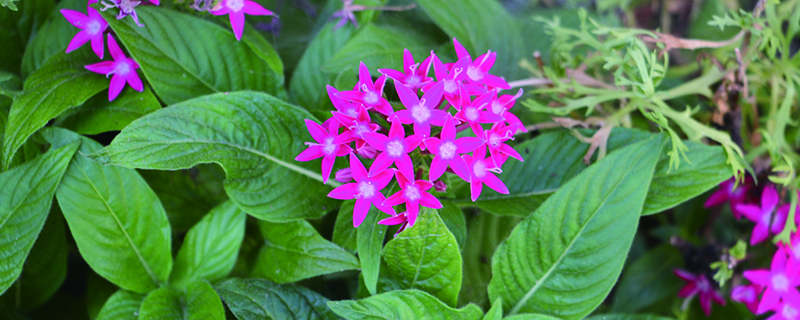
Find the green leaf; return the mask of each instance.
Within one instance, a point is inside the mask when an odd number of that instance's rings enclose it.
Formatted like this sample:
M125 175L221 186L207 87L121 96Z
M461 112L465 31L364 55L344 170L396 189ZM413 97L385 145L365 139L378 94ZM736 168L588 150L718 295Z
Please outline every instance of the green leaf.
M449 306L455 306L461 286L462 276L462 259L455 237L451 234L434 209L421 208L417 221L414 226L405 230L397 235L385 245L382 255L382 291L409 289L419 289L431 294Z
M81 30L72 26L63 16L58 10L67 9L83 12L86 12L86 5L87 1L77 0L63 0L58 3L55 9L50 12L49 16L43 25L35 34L26 47L22 57L21 76L26 77L39 68L49 58L61 52L65 52L72 38Z
M164 210L155 194L135 170L111 166L103 166L83 156L101 148L100 144L64 129L49 128L42 132L46 139L54 144L78 140L82 141L79 154L75 156L58 189L56 196L81 255L95 272L124 289L140 293L148 292L167 280L172 267L170 227Z
M348 200L343 202L341 207L337 213L337 217L334 226L332 238L332 242L340 246L351 253L355 253L357 249L357 228L353 227L353 218L352 218L355 200Z
M24 263L21 274L10 290L0 297L0 301L4 301L8 307L13 305L15 309L25 313L42 305L57 291L66 278L67 270L67 256L68 250L63 218L56 206L51 208L51 212L29 254Z
M323 66L341 49L350 38L354 31L353 26L347 25L334 31L333 28L334 24L330 23L320 30L310 43L300 59L289 84L292 101L310 111L317 110L326 110L330 103L324 87L329 84L333 85L336 75L327 73L322 70Z
M373 206L371 206L367 216L362 223L357 229L357 249L359 257L362 274L366 288L371 295L377 294L377 285L380 272L381 262L381 253L388 226L377 224L383 214Z
M16 152L34 132L43 127L49 121L68 109L80 105L89 98L108 87L109 81L102 75L88 71L83 66L96 62L97 58L87 46L69 54L62 53L52 57L39 69L28 77L24 83L23 92L15 98L11 108L3 139L2 163L5 168L9 167L12 158Z
M287 223L273 223L265 221L259 221L259 226L265 243L261 250L251 275L253 277L265 278L279 284L292 282L317 276L341 271L358 269L359 265L358 260L352 254L323 238L307 221L301 220Z
M620 281L617 285L611 310L616 313L632 313L641 310L677 293L683 284L679 281L674 280L673 269L683 266L681 254L669 244L664 244L648 252L625 269L622 274Z
M126 87L114 101L109 102L106 94L98 94L87 101L81 106L66 112L54 122L56 126L66 128L80 134L93 135L110 131L120 131L134 120L161 108L159 103L149 88L145 87L142 93Z
M496 62L490 73L512 79L527 76L522 69L517 66L518 61L524 52L518 26L514 23L514 19L502 7L499 2L491 0L462 0L456 6L450 0L418 0L418 4L433 21L446 33L451 37L455 37L470 52L473 59L489 50L497 52Z
M43 227L51 206L53 197L72 156L78 148L78 143L72 143L59 148L54 147L46 153L29 162L23 164L0 174L0 204L0 254L3 258L0 262L0 294L4 293L14 282L20 274L25 260L32 248L36 239Z
M274 50L266 43L246 44L251 41L246 36L242 42L236 40L229 28L225 28L208 21L161 7L151 6L141 6L136 9L139 18L147 27L137 27L132 19L117 20L110 9L101 13L134 59L139 63L142 72L161 100L167 104L172 104L211 93L244 90L253 90L276 94L281 90L283 83L282 67L278 71L275 64ZM266 46L270 52L256 52L256 48L262 48ZM198 41L197 35L203 35L203 41Z
M491 307L486 313L483 318L483 320L499 320L503 319L502 301L499 297L492 305Z
M643 314L603 314L587 318L586 320L674 320L674 318L664 317L655 315Z
M10 9L10 10L17 11L18 9L14 3L16 1L20 1L18 0L0 0L0 5L1 5Z
M140 307L146 295L123 290L119 290L109 297L101 309L95 320L137 320L139 315Z
M266 94L251 92L237 92L229 94L216 94L191 100L156 111L134 121L121 132L110 145L90 156L100 163L147 169L172 170L189 168L200 163L218 162L226 171L225 189L230 198L246 212L260 219L278 222L320 217L341 203L326 196L332 187L322 184L319 161L297 162L293 158L306 148L302 142L313 141L302 119L314 119L307 111L286 103ZM337 185L332 178L328 185Z
M480 319L483 314L480 308L471 304L459 309L454 309L446 305L428 293L417 290L402 290L400 291L393 291L358 300L330 301L328 305L335 313L350 320L409 319L424 319L431 318L434 314L436 319L461 319L465 320Z
M225 302L228 307L239 320L262 320L267 319L284 320L339 319L326 305L328 299L309 289L291 284L278 285L263 279L230 279L216 285L215 289Z
M225 320L225 312L220 299L212 287L207 281L199 280L189 284L186 289L185 295L165 288L158 289L149 293L142 303L139 313L139 319L160 319L167 320L171 319L180 320Z
M515 315L503 318L503 320L560 320L562 319L541 314L518 314L520 315Z
M362 28L334 55L323 65L323 71L335 73L351 70L357 71L361 61L365 64L374 76L378 73L377 69L384 68L403 70L403 50L407 49L415 56L418 63L430 54L430 51L438 45L427 36L416 32L411 29L401 29L397 27L386 25L382 26L370 24Z
M477 211L468 221L468 231L467 240L462 252L462 258L464 262L462 286L459 296L459 305L473 302L484 308L489 308L491 302L488 298L487 288L492 275L490 260L499 244L508 237L514 227L522 219L512 216L499 216Z
M170 279L170 283L182 288L196 280L206 280L212 282L222 279L230 273L235 264L240 247L244 237L246 214L229 201L227 201L211 211L197 224L189 230L178 254L175 263Z
M454 235L459 247L463 249L467 234L466 220L462 211L457 205L449 201L442 200L443 208L438 210L437 209L439 215L449 231Z
M26 46L30 40L53 10L55 4L55 0L27 0L18 4L20 8L13 8L14 11L4 9L0 10L0 41L3 45L0 50L0 70L9 71L16 74L20 74L20 63ZM13 2L5 0L0 0L0 5L7 5L14 6Z
M95 320L102 308L113 294L120 290L115 285L93 272L89 272L87 281L85 298L86 302L86 310L88 313L90 319ZM136 310L138 313L138 303Z
M12 99L21 92L22 88L22 81L15 75L11 73L4 71L0 71L0 95L5 96L8 98ZM5 127L4 122L1 127Z
M511 235L498 248L492 259L493 276L488 289L491 300L502 297L504 306L510 310L510 315L521 313L542 313L566 319L579 319L589 314L602 302L617 280L632 242L650 182L664 141L663 136L659 135L633 144L605 157L559 188L540 208L517 225Z

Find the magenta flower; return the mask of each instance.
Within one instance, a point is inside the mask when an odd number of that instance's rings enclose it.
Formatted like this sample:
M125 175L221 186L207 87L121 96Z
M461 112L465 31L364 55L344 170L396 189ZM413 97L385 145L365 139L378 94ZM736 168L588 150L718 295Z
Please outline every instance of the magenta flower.
M428 75L432 63L433 53L424 60L421 64L415 63L413 56L407 49L404 49L404 65L403 72L391 69L378 69L379 72L395 80L396 83L400 83L412 90L417 90L434 80Z
M406 229L408 226L408 216L407 212L403 212L398 214L392 215L391 217L380 220L377 224L386 225L396 225L400 224L401 226L395 234L395 236Z
M140 67L133 59L126 57L110 33L108 36L108 45L109 51L114 61L105 61L85 66L85 68L93 72L103 74L107 77L113 74L109 88L109 101L113 101L124 88L126 81L135 91L143 92L143 85L140 78L135 70Z
M368 109L373 109L387 116L391 116L394 112L393 108L386 99L382 97L383 91L386 80L385 74L381 76L373 83L368 67L361 61L359 69L359 81L357 85L358 90L338 92L337 96L343 98L363 103Z
M389 197L384 201L384 205L393 206L399 205L404 203L407 211L407 217L408 227L413 227L418 216L420 205L435 209L439 209L443 207L440 201L435 197L426 191L434 187L431 182L423 180L409 181L400 171L395 175L402 190Z
M788 259L782 250L778 250L774 256L771 265L771 270L748 270L744 272L743 276L752 283L766 288L764 293L758 306L756 314L761 314L775 307L782 297L785 301L800 301L800 294L795 287L800 284L800 277L797 276L800 271L798 262L792 259Z
M443 84L444 98L452 105L457 106L461 104L460 96L462 95L461 84L466 75L465 70L470 61L468 57L460 58L449 70L434 54L433 59L434 71L438 82ZM426 91L435 84L430 82L422 91Z
M470 181L471 198L474 203L481 194L483 184L485 184L492 189L502 194L508 194L509 191L502 181L491 172L499 173L500 171L491 160L486 158L486 148L480 147L473 152L473 156L465 155L463 157L470 171Z
M399 121L404 124L413 124L415 134L424 138L430 137L431 125L442 126L444 122L447 112L437 109L436 108L441 100L443 84L440 83L435 85L426 92L420 100L415 92L402 85L396 85L396 89L401 101L407 109L397 111L395 114Z
M679 291L678 296L686 299L690 299L698 295L701 307L706 316L710 316L712 305L712 301L724 306L726 302L719 292L717 292L706 276L702 274L696 275L684 270L676 269L672 271L680 278L686 282L686 285Z
M457 175L467 182L471 176L470 171L465 162L460 155L466 153L471 152L480 147L486 142L481 139L474 137L463 137L456 139L456 131L454 121L452 116L448 114L444 123L440 136L441 138L432 137L424 140L426 147L435 155L431 163L429 177L431 181L437 180L446 170L449 165Z
M96 9L89 7L87 9L88 16L77 11L66 9L61 9L60 11L67 21L74 26L81 29L70 42L67 48L66 53L74 51L90 40L92 49L97 56L102 59L104 55L104 39L103 34L109 25L100 15Z
M796 320L800 319L800 300L796 300L791 298L780 303L774 308L775 314L774 314L765 320Z
M111 8L118 8L119 11L116 17L119 21L125 17L130 15L134 21L137 26L141 27L145 26L139 22L138 16L135 9L142 1L130 0L111 0L107 1L102 1L104 8L101 9L102 12ZM158 4L158 1L150 1L156 4Z
M352 170L349 168L343 168L345 169L338 170L335 174L335 180L342 183L348 183L352 181L353 179Z
M730 206L733 214L738 220L741 216L741 212L736 209L737 205L745 202L750 184L751 180L745 177L745 181L736 187L735 177L730 179L725 181L720 184L718 190L713 193L707 200L704 205L705 208L708 208L719 205L726 202L730 202Z
M504 120L505 119L501 116L486 110L487 107L490 106L495 95L492 91L490 91L476 98L474 101L470 102L470 98L469 93L465 92L466 88L462 87L461 90L461 102L457 105L461 107L455 115L455 119L469 123L473 130L477 131L475 128L478 123L496 123Z
M327 122L328 130L311 120L305 119L306 125L312 137L318 143L313 143L307 142L308 148L300 153L295 159L297 161L308 161L323 157L321 168L323 183L327 183L329 177L335 162L336 156L344 156L353 151L350 147L344 144L348 137L347 135L338 135L339 125L336 121L331 121Z
M460 60L463 58L469 58L471 61L471 57L469 53L459 41L455 38L453 38L454 49L455 49L457 56L458 60Z
M473 126L472 127L478 137L482 137L487 143L492 160L496 166L500 167L507 157L512 157L520 161L524 161L521 155L512 147L504 143L509 140L513 140L513 137L516 130L515 126L510 127L505 125L503 122L495 123L490 130L484 131L481 126L477 125Z
M357 227L362 223L369 211L371 205L384 212L393 215L395 214L394 208L382 205L385 200L384 195L380 192L391 180L394 175L395 170L385 170L372 177L367 177L367 171L356 155L351 153L350 156L350 163L352 175L356 182L343 185L331 191L328 195L331 198L343 200L356 199L353 214L353 226Z
M731 300L744 304L751 312L756 313L759 301L758 300L758 296L761 292L761 288L757 285L751 284L749 285L744 285L738 286L733 289L731 293Z
M351 126L353 121L358 117L361 110L366 108L364 106L358 103L354 103L346 99L336 96L340 92L330 85L329 84L326 88L328 95L333 105L336 109L336 111L332 111L333 116L344 126L347 127Z
M474 83L481 84L491 88L511 89L510 85L503 79L494 75L489 74L488 72L494 64L496 59L496 52L488 52L480 56L467 67L466 75L468 79Z
M796 261L800 261L800 233L793 233L790 240L791 246L787 245L781 242L776 245L786 254L792 259Z
M245 14L252 15L263 15L268 16L274 13L264 8L256 2L245 0L220 0L222 1L209 12L214 15L221 15L228 14L233 31L237 40L241 39L243 33L245 20Z
M494 99L490 105L487 109L495 114L503 117L505 121L509 123L509 125L514 126L516 125L518 129L524 132L527 132L523 123L515 115L507 111L513 107L516 100L517 99L522 96L524 90L520 89L515 95L503 95L498 98ZM498 90L491 90L496 94Z
M405 138L405 131L400 121L395 117L393 119L388 137L378 133L370 133L365 135L367 141L369 145L382 152L375 159L370 169L369 175L374 176L386 170L390 165L394 163L399 171L407 176L414 177L414 169L412 161L408 153L412 151L418 146L421 141L421 137L416 135L411 135Z
M764 240L768 237L772 215L776 208L779 201L779 197L773 185L767 185L764 189L762 194L760 207L749 204L736 204L736 210L738 211L750 220L756 223L752 233L750 244L754 245Z

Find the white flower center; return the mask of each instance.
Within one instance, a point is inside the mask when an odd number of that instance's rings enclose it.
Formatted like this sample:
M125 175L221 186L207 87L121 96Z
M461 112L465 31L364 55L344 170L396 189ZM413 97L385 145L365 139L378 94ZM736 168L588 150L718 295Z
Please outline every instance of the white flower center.
M337 146L333 143L334 139L333 137L330 137L326 138L324 143L323 146L323 152L327 155L332 155L336 150Z
M771 209L770 212L766 213L766 212L762 215L761 219L762 223L769 225L771 220Z
M369 105L373 105L378 102L378 95L373 91L366 91L365 95L364 96L364 102Z
M363 123L356 122L355 127L355 129L356 135L361 136L365 133L370 132L370 129L368 125Z
M357 193L356 198L360 199L364 199L371 198L375 195L375 187L371 182L365 181L367 182L359 182L357 186L358 190L358 195Z
M100 22L96 20L91 20L87 25L86 29L87 33L91 35L96 35L99 31L100 33L101 26Z
M780 292L784 292L788 289L790 284L789 280L785 275L781 274L777 274L772 277L771 282L772 286L775 290Z
M404 194L405 198L410 201L415 201L421 198L420 192L419 188L413 185L410 185L405 189Z
M425 123L430 118L431 114L430 110L426 107L422 105L422 103L419 104L411 109L412 116L418 124L419 123Z
M788 304L784 304L784 305L781 311L782 316L787 319L795 319L795 318L798 314L798 310L793 308Z
M449 141L448 141L443 143L439 146L439 156L446 160L453 158L456 154L457 147L453 142Z
M496 114L501 115L505 109L497 100L496 100L491 103L491 111Z
M394 140L390 142L389 142L386 147L386 151L389 155L390 157L395 158L400 157L404 152L404 147L402 141L398 140Z
M346 111L346 115L347 115L354 118L357 117L358 113L357 108L355 106L348 108Z
M122 61L124 62L118 62L115 67L113 73L122 75L126 75L131 72L131 67L129 63L126 61Z
M496 147L502 142L500 141L501 137L495 133L493 133L489 135L489 143L494 147Z
M457 86L454 80L445 80L444 83L444 91L448 93L453 93L457 90Z
M479 69L475 67L471 66L467 68L467 75L471 80L476 81L483 79L484 75L484 73Z
M465 111L465 115L468 120L473 121L473 122L478 120L478 116L479 117L477 108L473 107L467 107Z
M244 0L227 0L226 3L226 7L232 11L237 12L241 11L244 6Z
M406 78L406 83L410 85L415 86L419 84L420 82L420 77L416 75L411 75Z
M473 174L479 178L486 176L487 172L486 164L481 160L476 158L473 164Z

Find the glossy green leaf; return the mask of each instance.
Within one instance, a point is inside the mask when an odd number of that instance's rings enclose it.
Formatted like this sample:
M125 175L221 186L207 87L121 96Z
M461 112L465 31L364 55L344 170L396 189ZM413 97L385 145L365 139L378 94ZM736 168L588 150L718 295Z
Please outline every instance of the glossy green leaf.
M381 251L383 247L383 243L386 236L387 226L377 224L382 218L384 214L378 210L373 206L371 206L368 215L357 229L357 249L359 257L362 274L366 288L371 295L376 294L381 265Z
M470 303L475 303L487 310L492 302L488 297L487 288L491 278L491 258L499 244L506 239L521 218L512 216L499 216L482 212L477 212L468 219L468 228L467 240L462 251L462 258L464 262L462 286L459 296L459 305Z
M466 220L462 211L458 206L451 202L440 199L443 205L443 208L437 210L438 213L448 230L453 234L458 244L459 248L463 248L466 240L467 232Z
M274 67L274 51L266 52L256 52L253 45L247 45L248 39L237 41L231 30L202 19L156 6L143 6L136 9L139 18L147 27L137 27L132 19L117 20L109 9L103 13L105 19L135 60L140 64L140 69L160 99L167 104L173 104L210 93L244 90L262 91L274 94L278 93L283 84L282 66L279 71ZM197 34L203 34L203 41L198 41ZM264 47L264 43L259 43L258 48ZM273 50L267 43L267 49Z
M145 295L124 290L119 290L112 295L111 295L100 310L95 320L135 320L139 318L139 314L140 308L145 297Z
M81 30L72 26L63 16L58 10L67 9L83 12L86 12L86 5L87 1L77 0L61 0L51 13L40 29L35 34L26 47L22 58L21 73L23 77L26 77L42 66L45 61L51 57L61 52L65 52L71 39Z
M518 61L522 54L529 54L524 51L519 29L513 19L497 1L489 0L462 0L456 5L447 0L419 0L417 2L427 15L445 32L451 37L455 37L470 52L473 59L489 50L497 52L496 62L490 73L513 80L526 75L522 69L518 67Z
M22 272L10 289L0 297L0 301L22 312L27 312L38 307L47 301L59 288L65 280L67 273L67 256L68 250L63 217L56 206L51 208L51 212L23 265Z
M362 61L370 70L373 75L379 75L377 69L384 68L402 70L403 66L403 50L408 49L415 57L417 64L429 55L431 50L438 45L425 35L416 32L410 29L402 29L394 26L369 24L361 29L332 57L324 64L323 71L335 73L351 70L358 70L359 65Z
M213 287L207 282L203 280L200 280L189 283L184 294L164 288L157 289L149 293L142 303L139 313L139 319L168 320L225 320L225 312L220 299L217 295Z
M191 100L156 111L134 121L121 132L110 145L90 156L101 163L135 168L167 170L186 169L200 163L219 163L226 171L225 189L229 197L246 212L260 219L278 222L320 217L341 203L326 196L332 188L321 183L320 160L299 163L293 159L305 148L304 142L313 141L302 119L314 119L308 112L263 93L247 92L238 92L229 94L216 94ZM337 185L332 178L328 185Z
M566 319L579 319L591 313L605 298L618 278L635 233L648 188L664 143L663 136L659 135L633 144L605 157L559 188L540 208L517 225L511 235L498 248L492 259L493 276L488 289L491 300L501 297L510 315L521 313L542 313Z
M349 200L343 202L341 207L338 212L333 231L332 242L353 253L355 253L357 249L357 235L358 229L353 227L353 213L355 200Z
M461 286L462 274L462 260L457 242L434 209L422 208L414 226L398 234L386 244L382 254L381 277L382 291L409 289L418 289L431 294L449 306L455 306Z
M486 313L483 318L483 320L499 320L503 319L502 301L499 297L495 302L493 302L491 307Z
M61 53L51 58L39 69L28 77L24 83L23 92L15 98L10 111L3 139L3 150L2 155L3 165L8 168L11 160L16 152L32 134L45 125L49 121L70 108L80 105L89 98L108 87L109 81L102 75L87 71L83 66L96 62L97 58L87 46L69 54Z
M0 96L4 96L10 99L12 99L21 92L22 88L22 81L15 75L9 72L5 71L0 71ZM3 122L3 128L5 125Z
M231 202L227 201L212 210L198 223L190 229L178 254L175 263L170 279L170 283L177 286L183 287L197 280L206 280L212 282L222 279L230 273L234 266L244 237L246 213L242 211Z
M289 88L293 101L309 111L325 109L329 104L328 95L324 89L326 85L333 85L336 75L324 72L322 68L345 44L350 38L354 31L353 27L348 25L333 31L334 24L330 23L320 30L309 44L302 56L289 83Z
M143 92L138 92L130 88L125 88L121 94L113 101L109 102L106 94L98 94L88 100L81 106L67 111L55 121L56 126L66 128L80 134L93 135L110 131L120 131L134 120L161 108L159 103L149 88L145 87Z
M331 301L327 304L335 313L349 320L380 320L427 319L433 317L443 320L452 319L476 320L481 318L483 314L480 308L471 304L459 309L454 309L446 305L428 293L417 290L393 291L358 300Z
M347 270L353 270L359 267L358 260L350 253L325 239L305 220L283 223L273 223L265 221L259 221L259 226L265 241L251 275L255 277L264 278L280 284L292 282L317 276Z
M68 166L70 160L78 147L77 142L57 148L53 147L46 153L29 162L23 164L0 174L0 206L0 254L3 258L0 262L0 294L4 293L15 281L20 274L25 260L28 256L35 241L43 227L51 207L53 196Z
M326 305L328 299L313 291L301 286L290 284L278 285L263 279L229 279L215 286L216 291L224 301L228 307L239 320L288 320L339 319Z
M682 281L675 281L673 269L683 266L681 254L675 248L668 244L664 244L648 252L624 269L621 278L617 285L611 310L616 313L634 313L658 302L668 297L674 296L683 285Z
M22 59L23 53L30 40L45 21L55 6L55 0L27 0L19 3L19 8L14 8L13 11L0 8L0 43L4 44L0 48L0 70L9 71L19 75L20 67L20 62ZM0 0L0 5L8 4L13 8L15 3L5 0Z
M53 129L43 130L43 135L53 144L81 140L81 147L65 174L56 194L59 203L82 257L95 272L124 289L145 294L167 280L172 266L170 227L163 208L155 194L135 170L111 166L103 166L83 156L101 148L100 144L64 129Z

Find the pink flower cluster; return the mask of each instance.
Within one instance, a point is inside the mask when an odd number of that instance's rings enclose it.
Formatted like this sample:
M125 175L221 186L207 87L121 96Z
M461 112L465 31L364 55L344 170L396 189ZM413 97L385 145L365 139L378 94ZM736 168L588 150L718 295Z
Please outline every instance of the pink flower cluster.
M326 87L335 111L331 111L333 116L320 125L310 120L305 120L308 129L315 141L295 158L298 162L322 158L322 181L327 183L336 158L349 155L349 168L336 172L336 180L346 183L330 192L329 197L343 200L356 199L353 217L354 227L358 227L363 221L372 205L392 216L379 222L386 225L401 224L400 231L414 225L421 206L432 208L442 208L441 202L427 191L433 188L444 190L446 186L439 179L448 170L470 184L472 201L477 201L484 185L500 193L509 193L508 189L496 175L509 157L522 161L520 154L504 142L512 139L516 132L526 130L520 120L509 111L522 92L512 95L498 95L501 90L511 88L505 80L488 72L495 62L496 53L490 51L473 60L460 43L454 39L458 62L445 64L433 52L420 63L416 63L409 50L404 51L404 70L378 69L381 74L374 82L366 65L360 64L358 82L353 90L340 92L330 86ZM403 108L396 110L383 95L387 79L392 79ZM393 178L397 179L400 191L386 198L381 192ZM377 117L389 122L388 132L377 123ZM373 160L368 171L358 156ZM393 207L404 204L405 212L397 213ZM434 69L435 79L429 76L430 67ZM457 132L471 129L460 137Z

